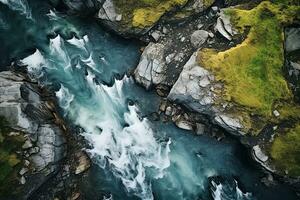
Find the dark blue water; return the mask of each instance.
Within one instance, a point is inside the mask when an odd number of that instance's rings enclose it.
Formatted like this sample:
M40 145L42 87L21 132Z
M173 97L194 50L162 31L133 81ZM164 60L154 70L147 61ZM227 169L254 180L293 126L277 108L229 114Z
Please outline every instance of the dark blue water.
M82 187L85 199L112 199L116 200L139 199L179 200L184 199L214 199L218 200L237 199L273 199L296 199L295 193L288 187L281 184L270 187L265 186L259 181L263 175L250 160L244 148L236 140L227 138L221 142L203 136L197 137L189 132L178 129L174 125L151 121L146 118L142 117L157 110L159 99L154 93L146 92L135 84L131 77L124 76L128 70L132 70L137 64L139 57L139 44L135 42L121 39L106 32L92 19L86 19L64 15L55 11L46 1L0 0L0 39L2 43L0 50L0 62L3 70L10 62L20 60L27 68L32 78L38 80L40 84L55 91L62 111L67 121L82 128L81 133L93 147L86 150L92 158L93 164L88 176L83 181Z

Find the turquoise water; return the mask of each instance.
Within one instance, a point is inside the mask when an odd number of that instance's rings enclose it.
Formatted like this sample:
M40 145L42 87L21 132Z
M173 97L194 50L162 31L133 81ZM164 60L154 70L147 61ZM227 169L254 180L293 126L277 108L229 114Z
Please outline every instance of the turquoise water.
M0 50L1 66L6 67L11 61L17 61L26 66L32 79L38 80L40 84L55 91L64 117L71 125L80 127L80 133L91 145L86 150L92 158L93 164L88 176L84 179L82 185L84 199L112 199L116 200L139 199L179 200L184 199L246 200L255 199L296 199L295 195L289 187L280 184L270 187L265 186L259 181L263 174L250 160L244 148L233 139L228 138L220 142L204 136L198 138L189 132L178 129L173 125L149 120L146 116L156 110L159 103L159 98L151 92L146 92L135 84L132 78L124 74L136 66L140 55L139 50L140 46L137 42L123 40L104 31L93 19L89 19L67 16L54 10L46 1L28 1L22 0L16 1L0 0L0 37L2 44Z

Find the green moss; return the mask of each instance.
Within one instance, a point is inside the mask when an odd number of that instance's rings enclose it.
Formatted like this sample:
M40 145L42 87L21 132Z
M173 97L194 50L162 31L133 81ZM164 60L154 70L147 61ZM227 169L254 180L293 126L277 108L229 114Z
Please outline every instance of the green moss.
M298 124L295 128L290 130L284 135L283 135L276 137L272 145L271 150L271 157L273 158L276 165L279 169L283 171L287 171L289 175L294 176L300 176L300 124Z
M203 49L199 52L198 60L201 66L213 72L218 81L224 82L225 91L221 96L223 100L233 102L241 110L245 111L242 117L246 119L247 130L250 130L257 121L257 115L262 122L259 128L256 124L254 132L258 133L267 122L276 121L272 115L272 111L277 108L274 105L278 102L292 102L293 96L283 75L284 56L283 45L283 27L300 18L300 7L280 4L276 4L266 1L264 1L254 8L250 10L246 10L237 8L231 8L226 10L225 14L230 16L231 21L238 32L243 33L249 28L248 36L242 43L232 48L222 52L218 52L213 49ZM295 113L289 113L285 112L286 117L292 117L290 114L299 115L299 112ZM292 104L286 103L287 105L281 107L288 107Z
M123 18L125 24L138 28L143 28L151 26L161 18L161 16L172 9L177 6L183 6L188 1L186 0L125 0L114 0L114 2L119 12L122 14Z

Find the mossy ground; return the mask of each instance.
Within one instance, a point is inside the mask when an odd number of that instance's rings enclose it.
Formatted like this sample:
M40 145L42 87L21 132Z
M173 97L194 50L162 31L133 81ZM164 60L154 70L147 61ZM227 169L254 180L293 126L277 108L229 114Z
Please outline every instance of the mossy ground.
M161 18L161 16L172 9L177 6L182 6L186 4L188 0L125 0L114 0L114 2L119 12L122 14L124 22L128 25L133 27L140 28L144 28L149 27L151 26Z
M300 176L300 107L298 103L294 102L294 98L292 93L284 76L283 68L284 64L284 36L283 31L285 26L291 25L295 22L300 20L300 2L297 0L275 0L271 1L264 1L249 11L241 8L231 8L227 9L225 14L229 16L232 23L239 33L244 33L248 30L247 38L240 44L230 49L220 52L213 49L202 49L199 53L198 59L201 65L213 72L217 80L224 83L225 90L222 94L221 99L235 103L235 107L231 112L238 116L243 118L244 123L250 131L257 133L267 124L278 124L285 123L289 124L285 131L279 130L274 141L267 150L272 158L276 168L283 172L288 171L289 175L296 176ZM273 116L272 113L275 109L279 111L280 117Z
M272 145L271 150L271 156L274 160L276 164L276 166L282 170L283 171L287 171L288 175L295 176L300 176L300 124L299 124L294 128L289 130L286 134L276 137Z
M254 8L250 10L231 8L226 10L226 14L230 16L232 22L237 30L242 34L248 27L250 29L246 39L240 44L228 50L222 52L218 52L213 49L204 49L200 51L198 59L201 65L213 72L217 80L225 83L225 90L223 98L228 101L235 102L238 106L242 107L250 113L256 115L268 120L272 117L272 113L275 103L289 101L294 98L283 75L284 56L283 43L283 27L300 18L300 6L277 3L272 3L268 1L264 1Z
M19 163L21 162L20 158L16 155L16 151L21 149L21 146L24 141L22 136L8 136L11 131L6 120L2 117L0 117L0 198L6 195L7 194L11 195L13 192L12 193L12 188L11 186L15 184L17 181L17 172L19 167Z

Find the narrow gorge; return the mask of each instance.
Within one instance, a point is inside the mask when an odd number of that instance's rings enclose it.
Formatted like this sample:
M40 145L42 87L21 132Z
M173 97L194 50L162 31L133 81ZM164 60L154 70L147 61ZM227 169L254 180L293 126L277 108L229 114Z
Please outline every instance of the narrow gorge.
M184 200L295 200L300 198L300 73L300 2L296 0L249 1L244 0L49 0L0 0L0 199L7 200L135 200Z

